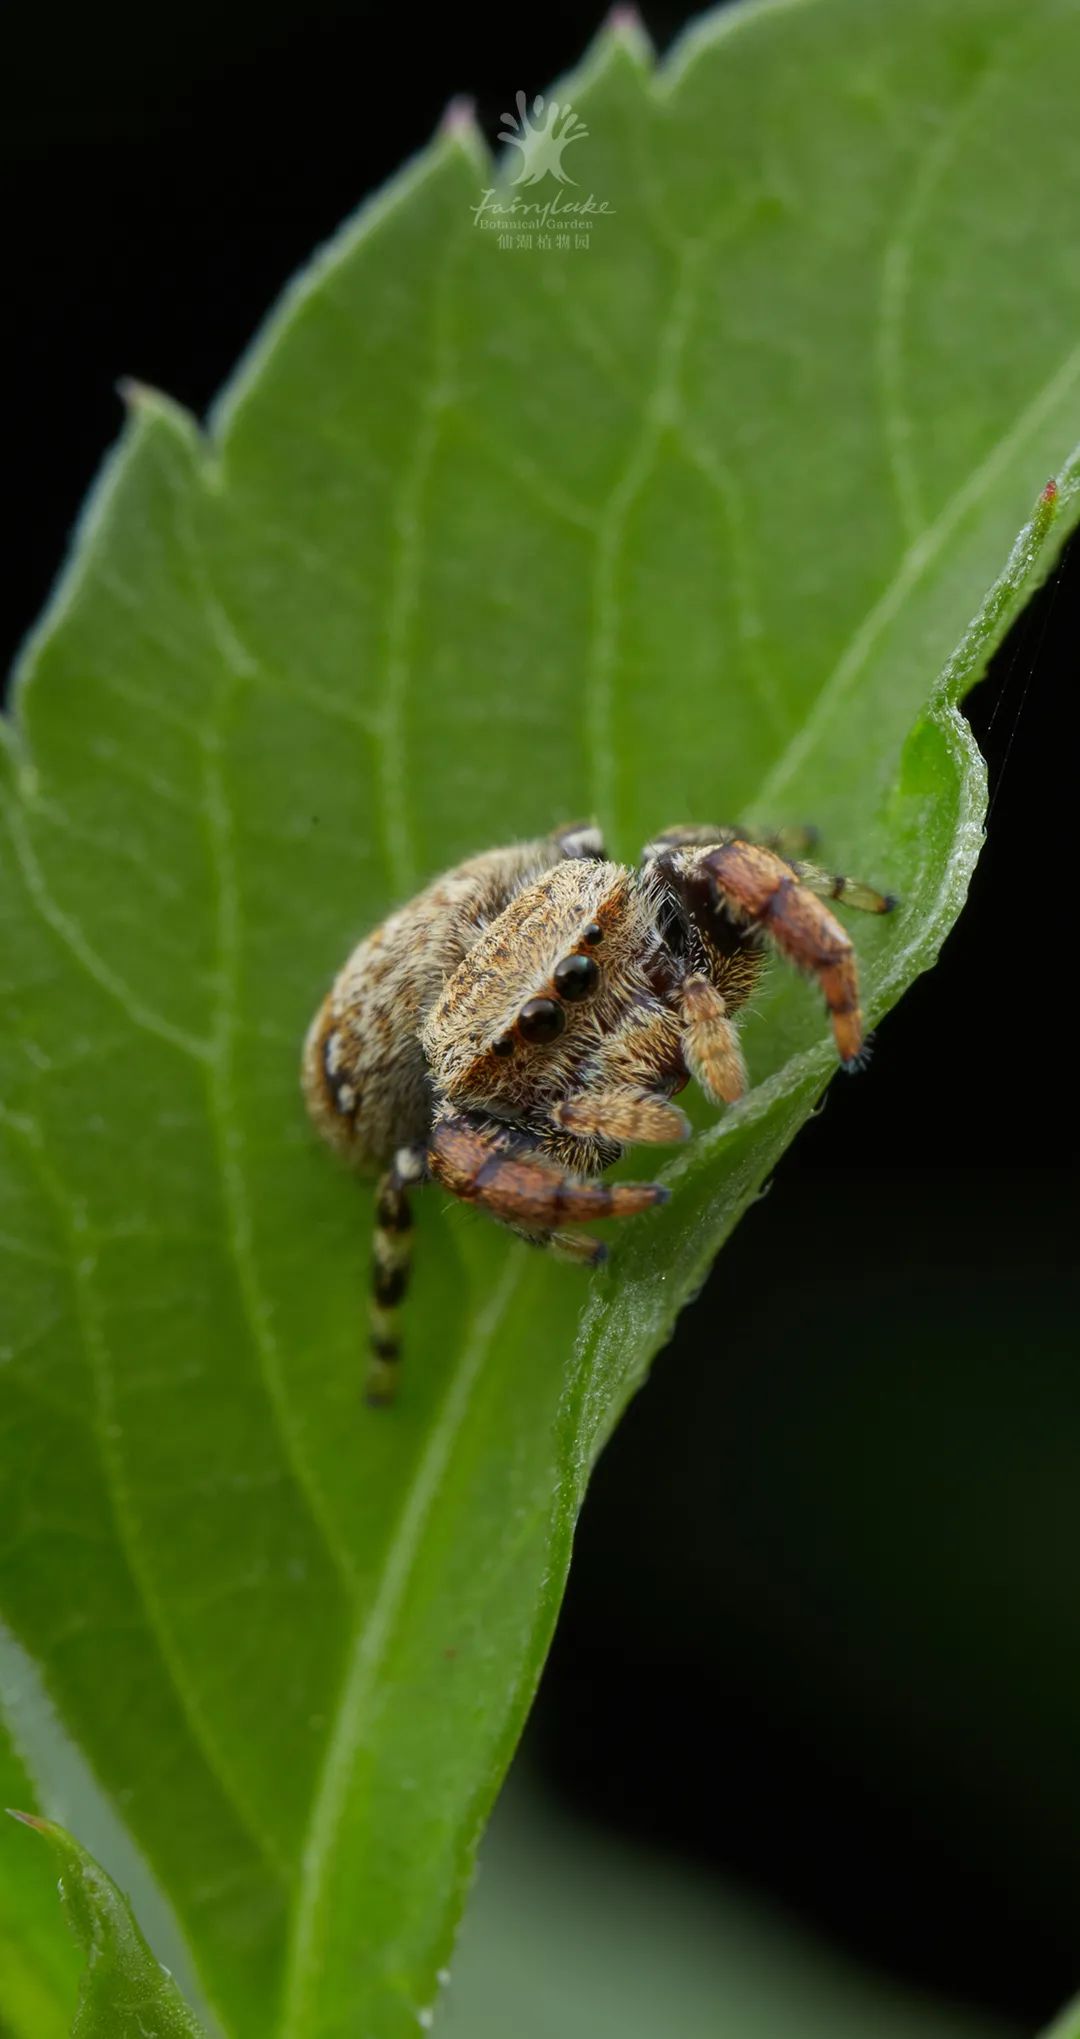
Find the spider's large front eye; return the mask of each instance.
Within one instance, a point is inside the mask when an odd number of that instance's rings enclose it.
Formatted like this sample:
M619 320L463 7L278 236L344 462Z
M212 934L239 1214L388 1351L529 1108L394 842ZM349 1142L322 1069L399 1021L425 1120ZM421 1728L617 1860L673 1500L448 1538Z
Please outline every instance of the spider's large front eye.
M581 1001L596 989L600 976L599 966L591 956L575 953L564 958L555 968L553 981L556 989L562 998L569 1002Z
M518 1026L521 1037L527 1042L533 1044L545 1044L555 1039L565 1028L565 1013L555 1000L539 997L528 1001L519 1014Z

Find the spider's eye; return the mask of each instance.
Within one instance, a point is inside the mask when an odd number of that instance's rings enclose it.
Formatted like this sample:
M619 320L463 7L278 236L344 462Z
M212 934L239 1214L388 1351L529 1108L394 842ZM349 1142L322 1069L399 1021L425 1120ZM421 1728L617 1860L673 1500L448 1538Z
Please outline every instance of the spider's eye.
M565 1015L560 1005L553 999L539 997L528 1001L519 1014L518 1026L522 1038L530 1044L545 1044L555 1039L565 1028Z
M570 954L555 967L553 984L561 997L570 1003L582 1000L595 990L600 978L599 966L591 956L580 954Z
M498 1057L507 1057L513 1053L514 1044L512 1036L506 1035L494 1041L492 1045L492 1052Z
M582 939L589 945L599 944L603 938L603 930L601 924L595 921L589 923L583 930Z

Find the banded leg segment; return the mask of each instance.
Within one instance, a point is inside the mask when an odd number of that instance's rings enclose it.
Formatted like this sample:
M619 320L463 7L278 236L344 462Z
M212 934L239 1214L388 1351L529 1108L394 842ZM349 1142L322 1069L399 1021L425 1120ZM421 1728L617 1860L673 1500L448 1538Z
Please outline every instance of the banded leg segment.
M406 1150L379 1182L376 1201L372 1269L372 1293L369 1311L369 1356L364 1399L370 1406L385 1407L395 1400L401 1354L400 1307L407 1290L412 1258L413 1222L406 1181L420 1179L421 1169Z
M884 914L893 911L898 902L894 895L882 893L861 882L841 874L831 873L812 863L791 859L789 864L802 886L816 896L865 912Z
M564 1223L634 1215L667 1200L668 1192L659 1184L586 1182L553 1165L503 1128L476 1123L461 1115L440 1120L432 1132L427 1155L429 1174L461 1200L481 1206L499 1220L532 1233L555 1233Z
M544 1231L514 1224L508 1228L532 1246L551 1253L554 1258L589 1267L601 1266L607 1258L608 1251L604 1242L586 1233L566 1230Z
M736 915L762 927L783 955L799 968L816 977L824 996L840 1057L845 1063L855 1060L862 1043L862 1025L855 958L850 938L812 889L802 883L790 863L766 847L737 839L703 853L702 862L722 904Z
M584 1091L565 1099L551 1109L551 1122L557 1128L582 1137L597 1136L628 1144L641 1143L668 1144L681 1143L690 1137L691 1127L686 1115L664 1097L625 1087L610 1090Z
M737 1031L728 1014L728 1007L722 994L702 975L690 975L683 981L681 996L684 1023L683 1052L688 1069L712 1103L733 1103L743 1096L747 1087L747 1074Z
M763 835L743 825L705 823L674 826L665 830L647 844L642 854L642 861L651 861L671 850L712 847L735 841L744 841L772 849L788 860L816 847L819 839L818 831L811 825L789 824Z
M825 870L815 863L804 860L806 852L816 847L819 837L813 826L786 825L761 837L752 830L732 826L694 825L668 830L648 846L645 853L646 860L669 849L714 848L739 843L772 851L786 862L805 887L817 896L860 910L879 914L892 911L898 902L894 895L885 894L857 880Z

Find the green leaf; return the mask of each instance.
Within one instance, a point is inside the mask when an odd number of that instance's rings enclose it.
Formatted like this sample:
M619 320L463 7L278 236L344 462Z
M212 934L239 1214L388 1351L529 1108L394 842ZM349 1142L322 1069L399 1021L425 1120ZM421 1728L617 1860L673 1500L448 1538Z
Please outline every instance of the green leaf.
M133 389L126 429L88 508L68 572L20 667L15 719L1 749L0 1406L7 1472L0 1605L174 1911L222 2028L239 2039L393 2039L428 2019L481 1829L541 1670L590 1463L688 1295L820 1093L834 1065L817 997L778 969L745 1031L753 1094L669 1167L671 1206L626 1228L594 1287L431 1195L423 1200L404 1392L391 1416L358 1406L371 1194L339 1173L306 1128L296 1081L305 1022L351 942L420 880L470 851L595 810L619 855L679 818L817 821L830 861L901 893L901 913L857 931L869 1012L879 1018L934 955L960 907L981 836L983 766L955 708L1078 516L1080 466L1024 521L1080 426L1080 268L1073 255L1080 183L1072 104L1080 13L1057 0L871 9L858 0L743 5L707 18L657 74L635 30L607 32L571 89L590 136L574 144L579 186L609 206L582 248L505 248L473 216L494 175L461 117L325 250L277 311L204 434L164 398Z
M171 1976L154 1958L137 1924L129 1902L89 1854L62 1827L22 1811L11 1815L43 1835L61 1863L60 1894L73 1934L87 1957L71 2039L203 2039L202 2030L184 2003Z
M1041 2039L1080 2039L1080 1999L1074 1999L1044 2033Z
M76 1993L74 1952L60 1923L55 1894L55 1880L45 1855L26 1863L20 1850L17 1863L11 1860L11 1874L0 1877L0 2032L4 2039L63 2039L70 2029L71 2013ZM32 1803L34 1795L24 1762L12 1739L0 1722L0 1803L16 1799Z

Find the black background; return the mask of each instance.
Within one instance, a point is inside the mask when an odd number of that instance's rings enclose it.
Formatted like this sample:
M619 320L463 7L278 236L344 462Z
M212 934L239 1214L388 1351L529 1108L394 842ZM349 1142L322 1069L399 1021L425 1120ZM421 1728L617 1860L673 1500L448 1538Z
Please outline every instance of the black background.
M1075 920L1074 753L1064 723L1078 675L1080 548L1074 546L969 704L996 786L989 836L968 907L941 960L882 1028L869 1071L839 1083L739 1232L603 1461L586 1509L568 1599L528 1744L548 1788L619 1829L694 1856L785 1902L864 1959L1035 2025L1080 1981L1080 1651L1075 1588L1080 1477L1075 1218L1068 1164L1073 1013L1067 975ZM284 0L220 7L196 0L181 11L25 9L10 28L3 92L8 364L4 427L9 507L1 635L9 655L41 606L87 484L120 422L115 379L130 373L203 412L283 283L358 199L424 141L453 92L471 92L490 135L513 88L538 89L577 58L601 17L587 5L490 16ZM685 13L653 7L648 26L663 49Z

